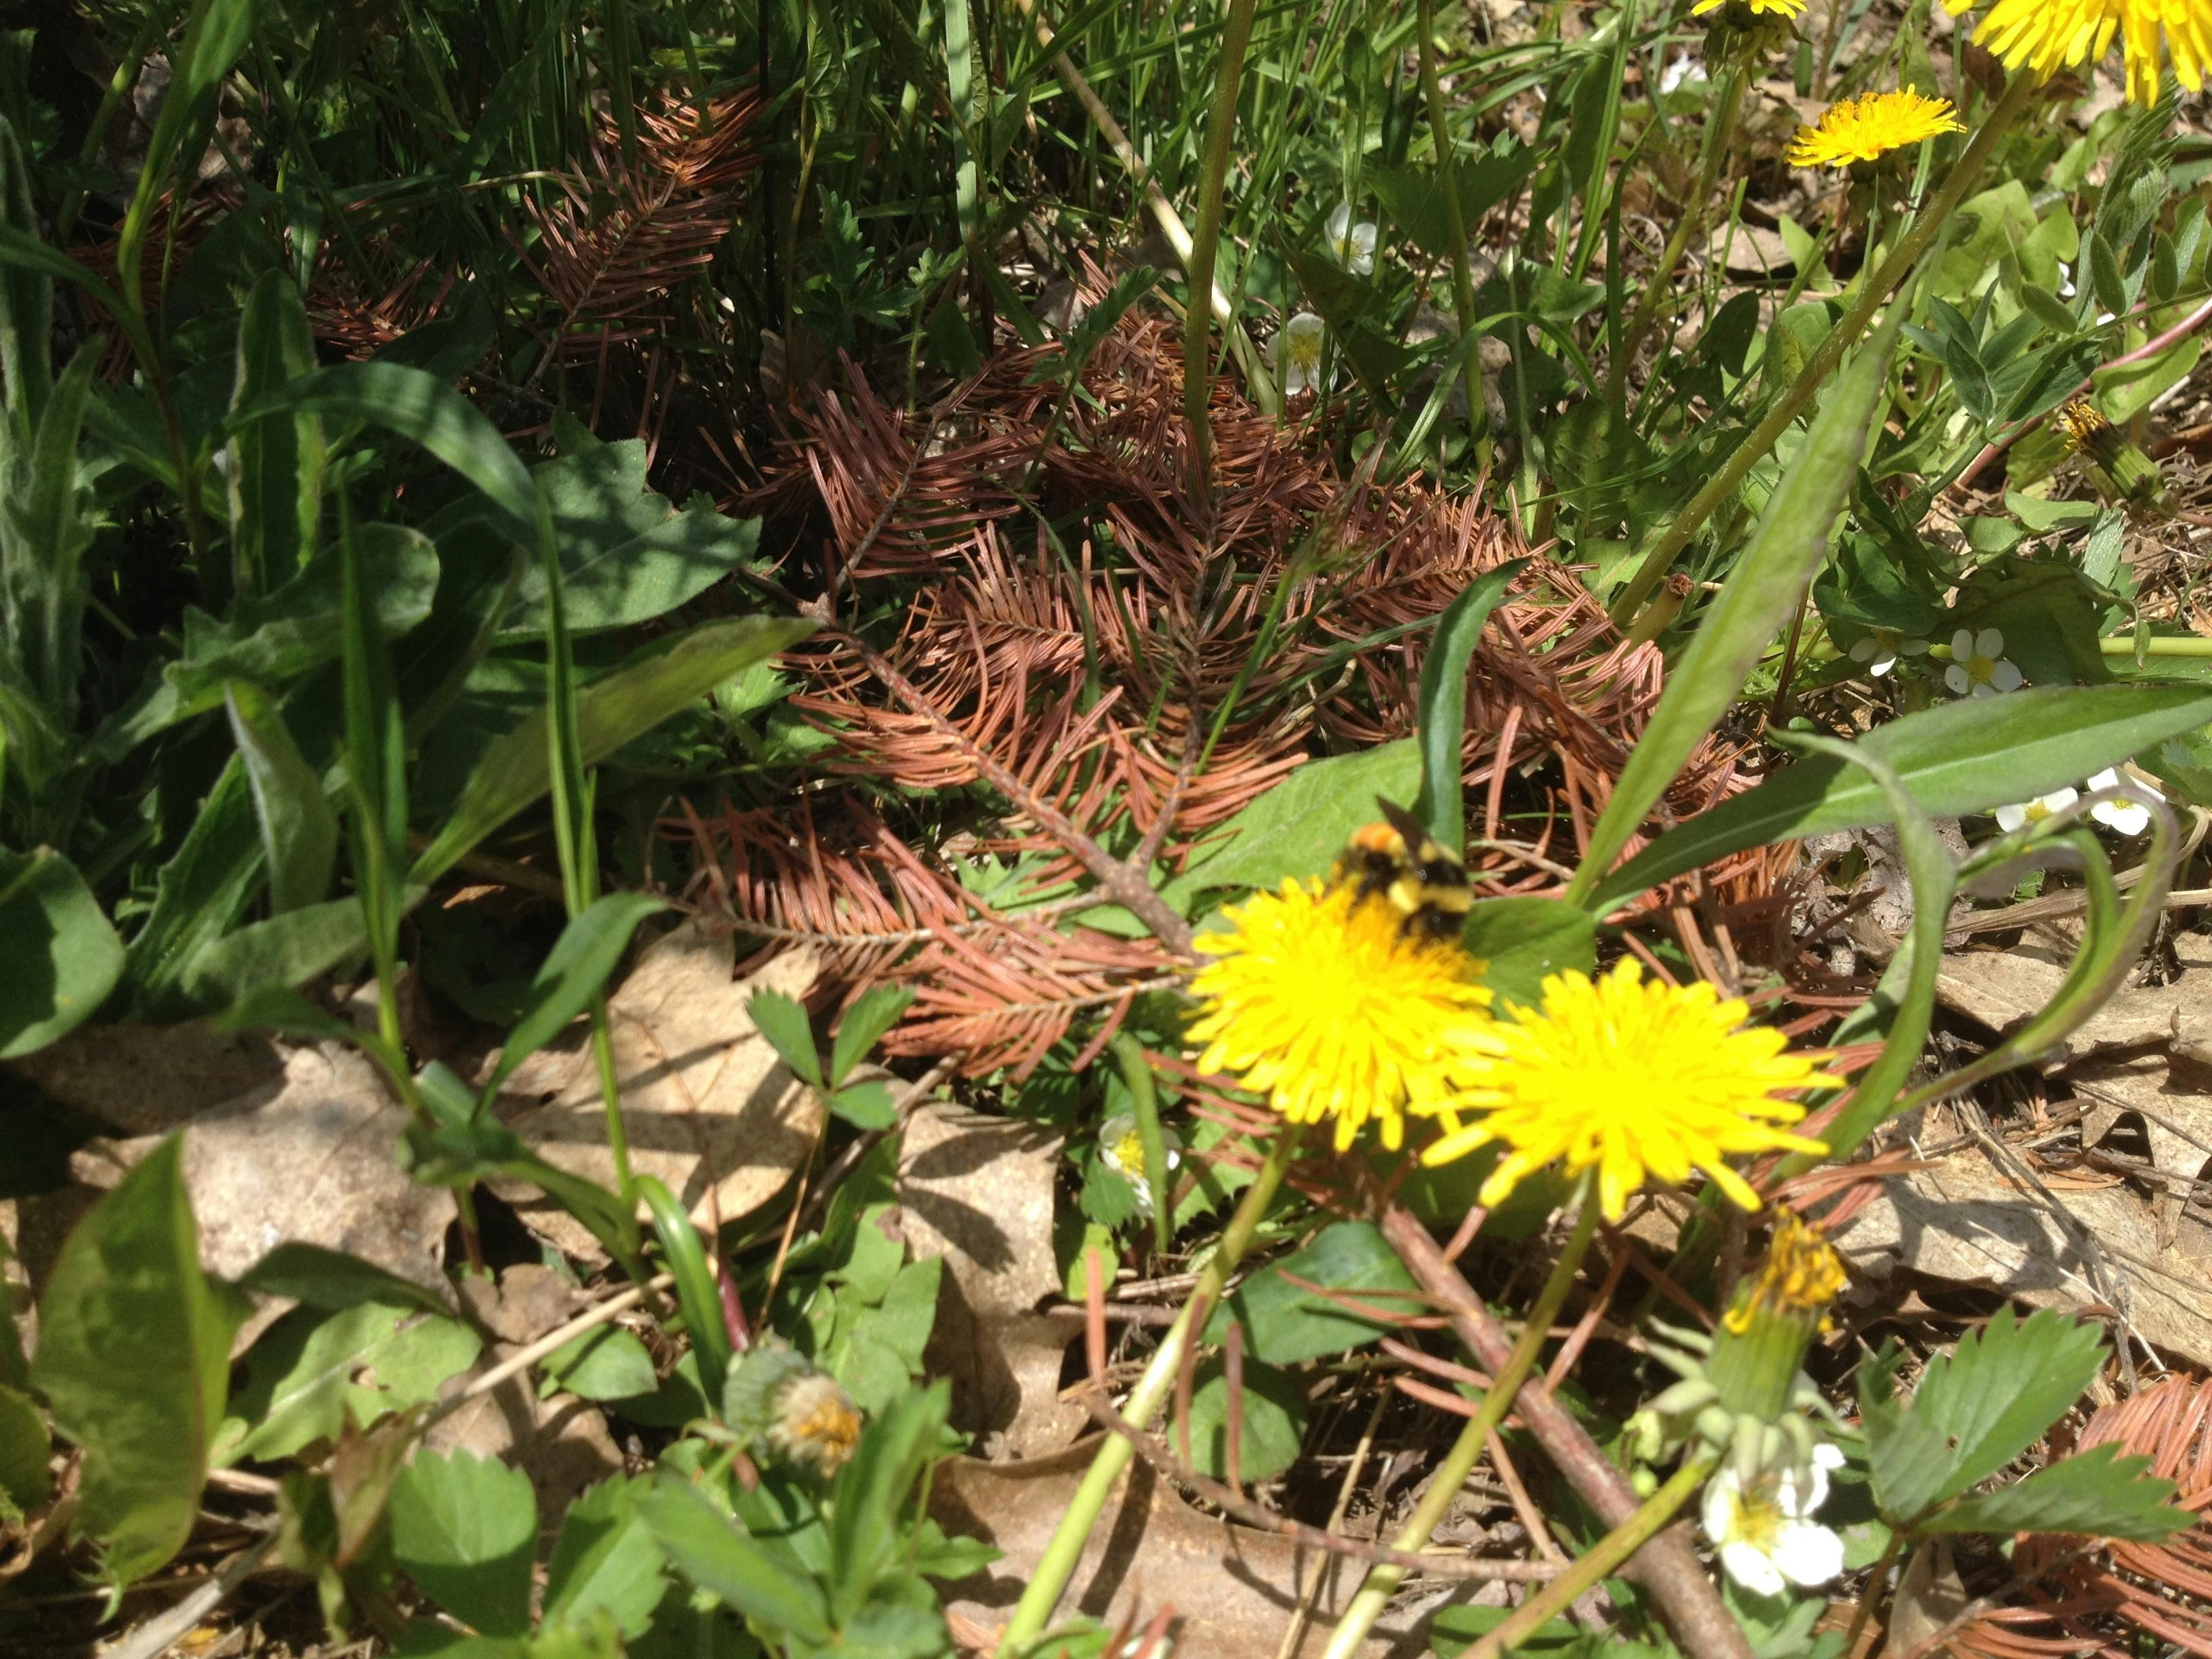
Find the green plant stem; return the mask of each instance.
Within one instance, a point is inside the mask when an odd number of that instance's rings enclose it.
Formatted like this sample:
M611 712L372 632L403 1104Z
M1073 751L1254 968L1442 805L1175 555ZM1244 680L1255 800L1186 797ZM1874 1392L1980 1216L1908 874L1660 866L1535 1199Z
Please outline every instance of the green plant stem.
M2133 657L2140 650L2143 655L2185 658L2212 658L2212 638L2196 636L2151 636L2138 642L2131 636L2100 638L2099 646L2101 654L2110 657Z
M1478 317L1466 226L1457 188L1454 151L1435 50L1434 0L1418 0L1417 16L1419 73L1431 131L1448 240L1451 247L1455 305L1462 341L1471 337L1477 325ZM1481 398L1478 354L1471 349L1464 354L1462 369L1471 433L1480 433L1486 404Z
M1491 1433L1503 1419L1522 1383L1534 1367L1589 1246L1600 1213L1594 1171L1582 1182L1579 1208L1573 1228L1514 1346L1474 1417L1469 1419L1435 1472L1420 1503L1390 1545L1397 1551L1415 1552L1424 1548L1486 1449ZM1336 1625L1322 1659L1351 1659L1361 1651L1373 1626L1405 1576L1403 1568L1377 1562Z
M1704 224L1746 88L1741 66L1732 64L1723 70L1713 118L1705 129L1698 178L1691 198L1664 246L1656 267L1649 276L1608 368L1608 402L1618 400L1628 368L1654 320L1660 304L1670 290L1674 273L1692 241Z
M1209 345L1211 308L1206 301L1213 288L1225 184L1244 58L1258 0L1230 0L1209 125L1197 224L1188 263L1189 292L1198 300L1188 307L1185 321L1185 415L1189 431L1192 495L1201 503L1210 499L1212 447L1208 413L1212 380Z
M2015 76L1999 104L1973 136L1966 151L1881 268L1866 283L1850 308L1811 354L1798 377L1683 509L1644 558L1609 612L1617 625L1626 625L1705 520L1735 493L1753 465L1765 455L1806 407L1849 349L1862 336L1885 301L1901 284L1947 223L2005 132L2038 94L2038 83L2032 75Z
M1601 1579L1613 1572L1664 1527L1704 1483L1718 1460L1711 1452L1701 1450L1686 1460L1675 1474L1627 1520L1613 1529L1556 1578L1539 1590L1468 1651L1467 1659L1498 1659L1565 1609Z
M1900 1527L1893 1530L1882 1553L1871 1570L1848 1627L1842 1651L1846 1656L1855 1653L1864 1630L1882 1595L1889 1573L1910 1534L1907 1528Z
M1124 1418L1141 1430L1147 1429L1166 1399L1201 1321L1244 1255L1296 1152L1300 1133L1297 1126L1286 1126L1276 1137L1252 1185L1245 1190L1216 1250L1199 1274L1198 1282L1122 1409ZM1045 1629L1076 1566L1113 1486L1133 1456L1133 1443L1119 1434L1107 1436L1042 1557L995 1651L1002 1659L1017 1653Z

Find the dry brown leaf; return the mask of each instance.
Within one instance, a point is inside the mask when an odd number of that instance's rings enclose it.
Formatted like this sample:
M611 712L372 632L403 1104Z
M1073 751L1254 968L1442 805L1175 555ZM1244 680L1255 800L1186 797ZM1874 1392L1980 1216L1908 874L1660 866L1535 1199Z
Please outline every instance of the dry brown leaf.
M218 1030L206 1020L170 1026L86 1024L46 1048L6 1062L3 1067L60 1103L84 1113L122 1136L157 1134L259 1089L280 1090L286 1070L283 1056L264 1036Z
M972 1112L941 1102L926 1102L912 1114L904 1133L897 1188L902 1231L917 1260L937 1256L946 1265L925 1367L952 1380L954 1424L983 1437L991 1457L1033 1458L1066 1446L1089 1423L1082 1407L1058 1397L1065 1351L1080 1322L1038 1314L1038 1304L1060 1288L1053 1239L1054 1187L1064 1138L1019 1120Z
M2050 1198L2000 1173L1978 1149L1942 1159L1885 1183L1881 1193L1838 1231L1834 1241L1856 1272L1880 1280L1901 1268L1954 1283L1987 1286L2031 1305L2073 1310L2100 1304L2121 1310L2133 1331L2161 1354L2206 1364L2212 1352L2212 1231L2188 1225L2177 1242L2161 1249L2153 1207L2124 1183L2092 1190L2050 1188Z
M530 1477L543 1520L559 1516L585 1489L623 1470L623 1461L599 1408L566 1392L539 1400L532 1373L526 1371L462 1404L432 1425L422 1442L425 1449L443 1454L463 1450L511 1462ZM465 1310L491 1340L471 1371L449 1380L440 1393L448 1399L514 1352L563 1322L576 1311L582 1300L562 1278L542 1266L525 1262L503 1270L495 1286L483 1279L465 1279L460 1291Z
M1304 1587L1317 1571L1325 1577L1301 1655L1318 1654L1336 1617L1359 1586L1364 1564L1302 1547L1285 1537L1205 1516L1162 1483L1140 1458L1114 1487L1070 1581L1063 1609L1137 1626L1164 1606L1179 1614L1178 1650L1218 1659L1273 1659ZM1091 1461L1095 1439L1031 1462L1000 1464L955 1457L939 1465L931 1491L930 1512L950 1533L981 1538L1001 1550L1003 1557L981 1573L944 1588L945 1609L994 1631L1003 1626ZM1467 1580L1444 1594L1401 1603L1388 1610L1360 1651L1363 1659L1426 1659L1428 1616L1448 1601L1475 1600L1484 1586Z
M408 1118L371 1062L346 1044L330 1042L270 1052L282 1059L276 1077L235 1097L197 1112L184 1133L183 1174L199 1227L202 1262L213 1273L236 1279L278 1244L299 1242L356 1255L445 1296L441 1246L456 1210L449 1190L416 1183L399 1168L394 1149ZM89 1142L71 1158L71 1171L86 1185L106 1189L161 1143L161 1135L149 1134L122 1140ZM238 1352L290 1304L272 1300L240 1331Z
M2199 1050L2212 1059L2212 943L2201 936L2185 936L2175 944L2184 966L2180 977L2164 986L2124 988L2063 1042L2062 1054L2066 1059L2154 1044ZM2042 1010L2057 994L2069 965L2069 956L2032 938L2010 949L1975 951L1947 957L1937 977L1936 996L1941 1004L2002 1034Z
M817 957L810 948L786 951L742 981L735 977L732 940L691 920L647 946L609 1006L611 1035L633 1171L660 1179L705 1229L738 1219L775 1197L808 1157L822 1130L825 1109L757 1031L745 1005L763 989L803 997L816 976ZM587 1034L580 1027L560 1049L539 1055L518 1073L501 1097L501 1115L538 1154L558 1167L612 1187L615 1182L598 1073ZM598 1261L604 1255L586 1229L530 1186L502 1182L496 1187L537 1233L570 1255Z

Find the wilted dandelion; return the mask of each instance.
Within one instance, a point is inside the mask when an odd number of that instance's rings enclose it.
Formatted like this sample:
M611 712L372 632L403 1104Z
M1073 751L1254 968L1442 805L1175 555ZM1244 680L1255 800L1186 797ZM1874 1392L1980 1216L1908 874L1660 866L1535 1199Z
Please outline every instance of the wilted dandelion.
M1337 1148L1346 1148L1369 1118L1380 1120L1382 1145L1394 1150L1402 1143L1402 1109L1410 1097L1428 1097L1441 1089L1448 1039L1485 1021L1490 993L1474 982L1480 968L1455 941L1433 939L1407 930L1397 910L1377 897L1361 898L1351 884L1292 882L1224 911L1227 930L1199 937L1197 948L1214 957L1194 978L1192 989L1204 1006L1189 1035L1206 1045L1199 1063L1204 1070L1236 1072L1289 1121L1305 1125L1334 1119Z
M2026 68L2044 80L2067 68L2085 68L2103 58L2117 33L2123 40L2130 97L2146 107L2157 102L2164 56L2170 52L2177 76L2193 93L2203 90L2206 59L2212 55L2212 0L1996 0L1975 30L1972 41L1989 49L2010 69ZM1943 0L1954 16L1971 9L1974 0Z
M1911 90L1898 90L1842 100L1825 112L1816 125L1801 126L1785 155L1790 166L1801 167L1846 167L1852 163L1870 161L1888 152L1919 143L1940 134L1965 131L1948 100L1928 97Z
M1728 1156L1779 1150L1824 1152L1825 1145L1779 1128L1802 1117L1803 1107L1774 1097L1780 1091L1838 1083L1807 1054L1787 1053L1781 1032L1746 1025L1748 1006L1702 981L1680 988L1644 981L1632 958L1596 981L1574 970L1545 979L1541 1012L1523 1009L1456 1034L1451 1097L1419 1109L1442 1118L1447 1132L1423 1154L1429 1164L1445 1163L1495 1141L1508 1149L1479 1194L1486 1206L1500 1202L1525 1176L1557 1161L1571 1175L1595 1168L1603 1215L1615 1220L1648 1178L1679 1184L1699 1169L1746 1209L1759 1207L1758 1194L1726 1162Z

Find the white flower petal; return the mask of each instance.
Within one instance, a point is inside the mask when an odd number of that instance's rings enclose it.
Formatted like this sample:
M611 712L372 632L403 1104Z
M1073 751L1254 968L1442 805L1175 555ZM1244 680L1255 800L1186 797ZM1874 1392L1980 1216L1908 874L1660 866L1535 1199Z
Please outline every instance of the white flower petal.
M1852 660L1862 663L1869 662L1874 658L1878 648L1876 640L1869 635L1863 638L1851 647L1850 655Z
M1906 638L1900 642L1900 649L1904 654L1915 657L1928 654L1931 648L1931 642L1924 639L1916 638Z
M1893 669L1898 659L1898 653L1893 648L1873 659L1869 669L1871 676L1877 678L1885 676Z
M1326 236L1332 249L1342 249L1346 245L1351 228L1351 206L1347 204L1340 204L1330 214L1326 225Z
M1989 684L1994 692L2008 692L2020 688L2024 678L2020 669L2008 660L1999 659L1995 664Z
M1966 668L1961 663L1955 661L1946 666L1944 678L1947 688L1956 696L1966 696L1975 689Z
M1954 659L1962 664L1974 654L1974 635L1971 630L1961 629L1955 633L1951 642L1951 650Z
M1994 815L2001 830L2007 833L2015 832L2023 828L2027 820L2027 804L2014 804L1997 806Z
M1842 1468L1845 1465L1846 1458L1841 1448L1831 1443L1821 1443L1814 1445L1810 1462L1816 1471L1830 1471Z
M1718 1554L1724 1571L1741 1585L1755 1595L1771 1596L1783 1594L1787 1586L1783 1572L1768 1555L1751 1544L1739 1541L1723 1544Z
M1972 683L1969 695L1975 698L1984 698L1997 695L1995 688L1985 682Z
M1725 1541L1733 1519L1741 1489L1740 1480L1732 1461L1707 1483L1704 1494L1701 1519L1708 1539L1717 1545Z
M2120 781L2117 769L2106 768L2094 774L2087 779L2086 787L2092 792L2117 787Z
M2000 657L2003 648L2003 638L2000 630L1995 628L1983 629L1973 639L1974 654L1994 659Z
M1807 1520L1795 1520L1785 1524L1778 1532L1771 1557L1763 1557L1771 1570L1805 1588L1824 1583L1839 1574L1843 1565L1843 1542L1837 1532Z
M2152 815L2148 808L2135 801L2115 801L2104 802L2091 809L2091 816L2122 835L2136 836L2147 832Z

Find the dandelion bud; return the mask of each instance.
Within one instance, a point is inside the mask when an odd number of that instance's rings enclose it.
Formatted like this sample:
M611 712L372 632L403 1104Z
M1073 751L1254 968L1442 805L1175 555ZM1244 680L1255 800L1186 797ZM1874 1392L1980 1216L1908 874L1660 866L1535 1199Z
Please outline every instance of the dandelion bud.
M1740 1289L1715 1336L1705 1374L1729 1412L1764 1423L1780 1418L1790 1405L1803 1357L1814 1334L1830 1328L1826 1310L1846 1281L1840 1260L1820 1231L1787 1209L1782 1211L1765 1263Z
M2077 398L2060 406L2052 417L2069 453L2082 458L2091 467L2094 480L2112 501L2142 507L2163 507L2166 495L2164 478L2155 463L2111 422L2091 401Z
M827 1477L848 1460L859 1439L863 1423L857 1407L838 1382L789 1347L777 1345L755 1347L745 1355L731 1375L725 1391L725 1419L734 1431L783 1462Z

